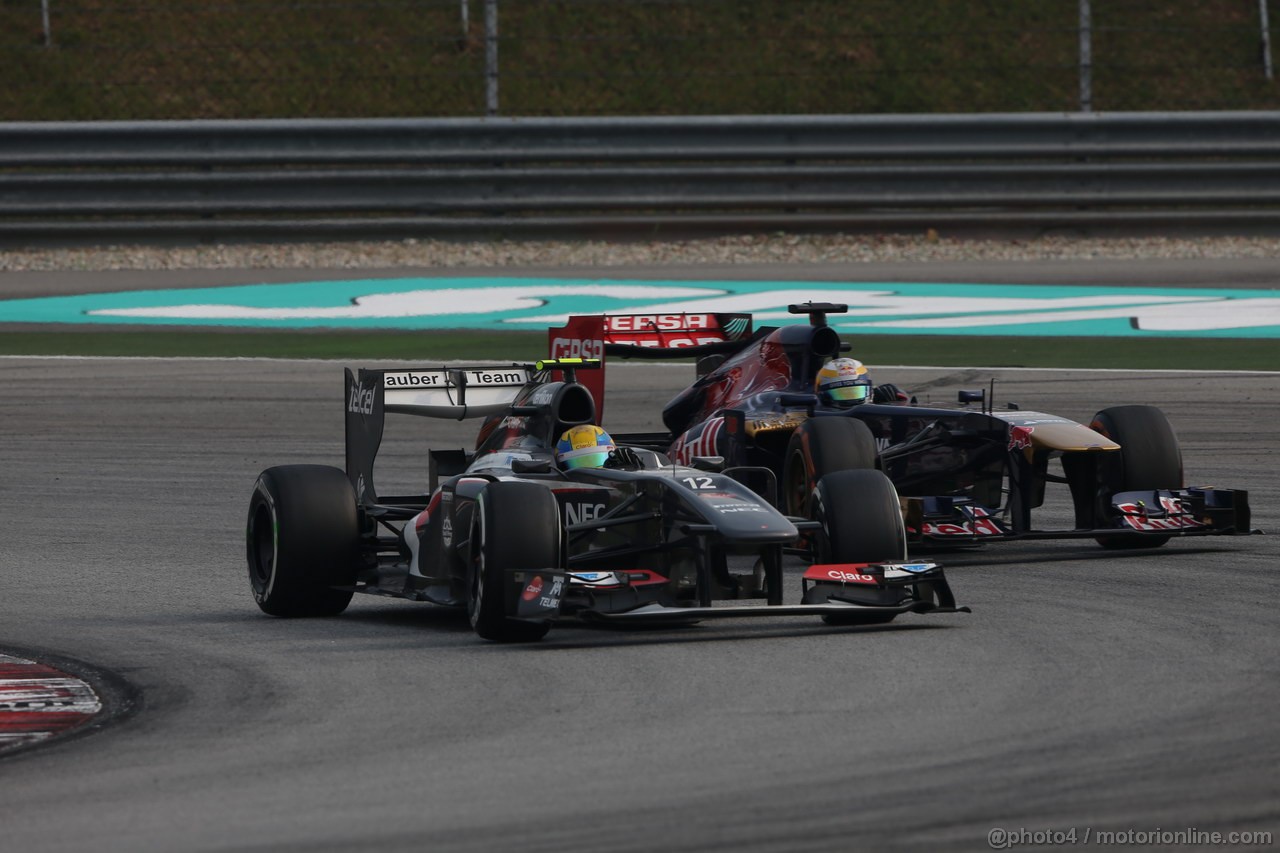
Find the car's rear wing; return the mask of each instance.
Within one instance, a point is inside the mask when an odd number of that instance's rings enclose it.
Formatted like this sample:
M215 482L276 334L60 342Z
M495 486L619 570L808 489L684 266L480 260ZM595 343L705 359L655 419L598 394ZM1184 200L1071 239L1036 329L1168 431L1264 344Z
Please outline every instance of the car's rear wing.
M582 357L602 360L601 369L580 377L579 381L588 387L596 401L598 418L603 416L604 390L604 361L606 356L655 359L691 358L736 352L752 339L752 315L743 313L704 313L685 313L570 316L565 326L548 330L550 358Z
M385 414L389 412L457 420L487 416L507 410L518 393L538 373L535 365L511 364L506 366L476 365L383 369L360 369L356 375L349 368L345 372L345 423L346 469L361 504L376 499L372 468L383 436Z

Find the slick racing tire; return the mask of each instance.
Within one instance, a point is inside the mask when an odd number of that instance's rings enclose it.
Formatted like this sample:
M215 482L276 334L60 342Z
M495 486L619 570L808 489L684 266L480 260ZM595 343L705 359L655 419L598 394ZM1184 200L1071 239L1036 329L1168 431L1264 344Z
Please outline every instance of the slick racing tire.
M1095 415L1090 425L1093 430L1120 444L1120 451L1101 454L1098 465L1099 489L1103 503L1119 492L1137 490L1180 489L1183 484L1182 456L1176 435L1163 412L1151 406L1129 405L1104 409ZM1170 537L1162 536L1114 534L1095 537L1096 541L1105 548L1118 549L1148 548L1164 545Z
M561 541L562 525L556 498L549 489L535 483L495 482L485 487L479 496L471 539L471 559L468 569L468 613L473 629L482 638L498 642L526 642L540 640L552 626L549 621L535 623L508 618L506 608L508 574L511 569L560 567L561 563Z
M813 518L821 523L821 534L816 537L818 563L855 563L900 562L906 560L906 535L899 497L893 484L882 472L874 470L845 470L826 475L819 481L812 498Z
M866 424L852 417L813 417L802 423L792 434L786 452L783 469L783 509L792 516L811 517L810 500L821 477L838 471L875 468L877 460L876 442Z
M812 497L813 518L821 523L821 532L816 538L816 563L856 563L901 562L907 559L906 533L899 497L891 480L879 470L841 470L822 477ZM846 617L827 615L822 619L829 624L876 624L890 622L897 614L861 614Z
M338 468L314 465L290 465L270 468L260 474L251 498L246 533L248 573L252 592L260 608L269 615L287 617L317 617L338 615L348 606L353 594L350 589L334 589L355 585L359 545L359 531L355 494L345 473Z

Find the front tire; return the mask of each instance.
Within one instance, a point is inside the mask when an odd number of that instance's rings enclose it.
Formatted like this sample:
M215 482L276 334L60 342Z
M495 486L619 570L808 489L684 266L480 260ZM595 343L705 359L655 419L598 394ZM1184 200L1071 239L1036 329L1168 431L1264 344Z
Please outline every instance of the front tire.
M813 497L813 518L822 524L821 534L816 538L818 563L859 563L900 562L906 559L906 535L899 497L891 481L882 472L873 470L845 470L824 476L819 482Z
M1109 501L1111 496L1119 492L1141 490L1180 489L1183 485L1183 465L1179 442L1167 418L1161 410L1150 406L1130 405L1107 408L1097 413L1089 426L1094 430L1120 444L1121 450L1102 454L1098 466L1099 491L1103 502ZM1111 549L1127 549L1159 547L1169 541L1170 537L1130 534L1113 534L1095 537L1098 544Z
M316 617L337 615L346 609L354 593L336 587L355 585L359 543L359 532L355 494L345 473L335 467L312 465L290 465L270 468L260 474L251 498L246 531L246 553L251 590L260 608L269 615L287 617Z
M854 417L812 417L801 424L793 433L788 443L783 470L784 505L787 512L793 516L809 517L811 498L820 480L829 474L840 471L875 469L878 455L875 440L866 424Z
M906 531L897 490L887 476L877 470L844 470L824 476L819 482L813 497L813 518L822 524L821 532L816 538L817 563L860 563L901 562L907 559ZM861 614L845 617L826 615L822 618L829 624L884 624L895 618L896 613L883 614Z
M528 642L540 639L550 630L551 621L529 622L507 618L506 602L509 570L560 568L562 524L555 495L548 489L535 483L496 482L489 485L479 494L471 543L472 558L468 570L468 614L474 630L482 638L498 642Z

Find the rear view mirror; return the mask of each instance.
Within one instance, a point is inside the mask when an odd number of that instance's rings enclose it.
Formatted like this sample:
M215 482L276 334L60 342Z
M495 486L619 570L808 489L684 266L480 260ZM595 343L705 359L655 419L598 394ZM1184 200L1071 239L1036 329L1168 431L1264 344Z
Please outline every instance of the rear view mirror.
M692 458L691 463L691 467L700 470L712 472L720 472L724 466L724 458L721 456L697 456Z

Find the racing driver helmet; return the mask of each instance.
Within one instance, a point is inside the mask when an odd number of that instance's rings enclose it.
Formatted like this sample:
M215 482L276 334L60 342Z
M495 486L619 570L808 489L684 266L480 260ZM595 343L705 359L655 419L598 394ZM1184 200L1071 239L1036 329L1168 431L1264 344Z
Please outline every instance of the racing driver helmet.
M601 427L589 424L583 424L568 429L561 436L556 446L556 462L564 469L603 467L611 452L616 449L613 439Z
M849 358L838 358L826 362L818 372L815 382L815 391L822 403L842 407L849 407L869 401L873 392L872 381L865 366L859 361Z

